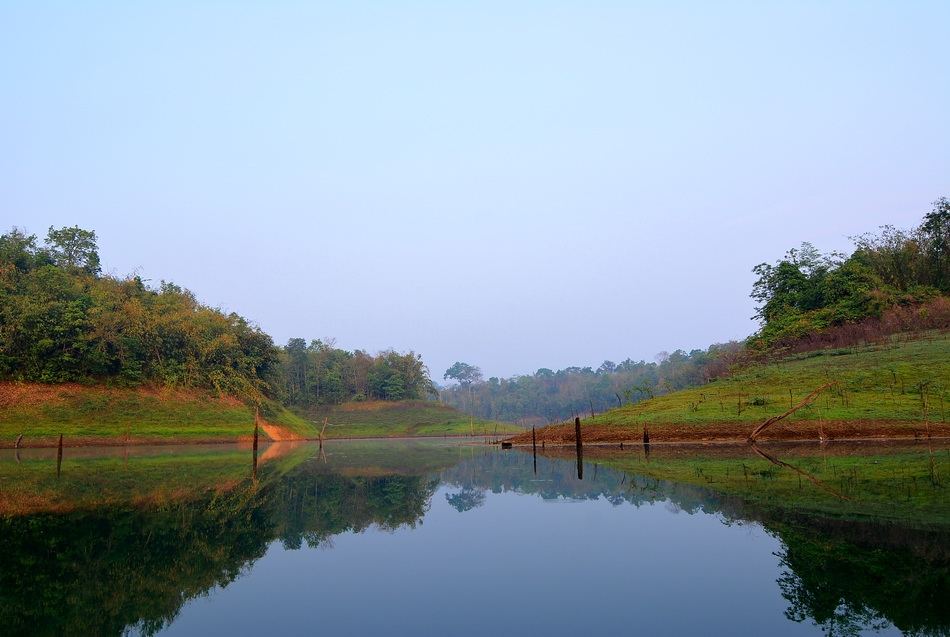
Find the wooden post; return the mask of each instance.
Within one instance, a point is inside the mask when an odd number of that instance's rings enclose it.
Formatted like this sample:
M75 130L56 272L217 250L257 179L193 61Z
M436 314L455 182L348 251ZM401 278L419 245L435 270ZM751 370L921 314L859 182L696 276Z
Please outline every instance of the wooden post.
M592 419L595 417L593 403L592 404L592 399L589 399L590 409L591 417Z
M533 458L534 474L537 474L537 453L536 436L536 432L534 427L532 427L532 440Z
M252 451L252 477L256 479L257 475L258 455L259 431L259 408L255 407L255 424L253 436Z
M582 443L580 419L579 417L575 417L575 437L576 445L577 471L578 479L583 480L583 458Z
M259 435L259 417L257 412L255 412L255 425L253 437L253 449L255 457L258 449Z
M60 434L58 443L57 460L57 469L56 473L58 479L61 473L61 467L63 455L63 434Z

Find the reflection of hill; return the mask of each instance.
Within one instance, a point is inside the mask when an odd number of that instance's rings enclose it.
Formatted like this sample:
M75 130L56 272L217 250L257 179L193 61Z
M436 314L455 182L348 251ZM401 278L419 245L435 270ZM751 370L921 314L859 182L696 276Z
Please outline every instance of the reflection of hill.
M887 621L906 631L945 634L950 628L950 533L941 512L946 495L932 485L907 496L908 475L927 470L910 452L889 458L878 449L870 456L815 460L799 449L784 457L820 472L859 463L848 479L851 499L838 505L824 497L816 502L793 473L737 451L716 450L706 456L659 450L650 455L586 451L585 480L577 480L573 458L539 457L536 475L530 454L431 443L401 442L327 443L323 451L308 445L265 449L254 480L247 448L185 449L171 453L137 450L129 459L92 453L64 462L61 478L55 478L55 455L24 455L19 464L0 460L0 504L0 626L5 634L118 634L132 625L150 634L173 620L186 601L234 580L276 540L289 548L323 545L336 534L378 526L385 529L415 526L424 518L439 482L450 485L447 501L461 512L479 508L489 493L514 492L550 499L604 499L618 506L667 502L690 514L702 511L721 516L726 523L758 522L783 544L779 555L785 570L777 582L787 600L790 619L815 621L834 634ZM865 492L871 503L905 498L895 510L911 514L906 523L893 515L856 517L854 508Z
M792 444L763 446L758 452L745 445L696 447L654 446L648 455L638 446L621 451L618 447L590 447L585 449L585 458L591 463L598 463L632 474L669 482L699 486L713 493L736 496L742 500L770 508L811 513L828 517L861 520L892 520L906 526L925 528L950 526L950 498L945 494L950 482L950 454L944 442L942 447L922 444L889 445L871 444L834 444L825 446ZM555 448L548 454L573 462L573 452Z
M469 502L483 492L513 491L548 498L605 499L617 505L627 503L638 506L663 500L690 514L702 511L721 515L728 524L756 522L783 544L780 556L785 570L777 582L789 604L786 615L796 621L812 620L831 634L850 634L888 621L903 631L926 634L946 634L950 627L950 528L940 515L923 525L920 512L943 510L945 491L930 490L908 525L893 517L854 519L854 500L841 502L842 514L838 517L823 498L820 514L810 509L813 499L798 494L798 479L794 477L794 497L781 499L786 487L771 490L768 498L754 497L752 479L747 484L742 470L763 470L745 450L713 449L709 457L676 450L651 454L649 474L622 472L601 464L614 462L618 455L584 450L588 460L583 481L577 480L574 462L566 452L563 458L538 457L538 475L534 475L531 454L518 452L493 454L464 462L442 472L443 481L458 486ZM878 475L889 476L894 462L904 463L904 476L865 485L873 501L887 497L887 484L900 494L914 466L926 472L929 461L924 454L922 467L905 453L889 458L874 448L872 456L849 456L846 463L879 469ZM732 484L717 481L726 471L729 462L730 475L737 474L750 489L737 491ZM813 464L800 448L791 453L797 463ZM657 478L665 472L678 477L691 476L690 482ZM818 490L806 482L802 489ZM855 500L861 494L855 485Z
M183 603L213 587L229 584L276 539L291 548L319 544L337 533L362 530L374 524L386 529L418 524L427 509L435 483L421 475L343 476L316 458L296 457L260 466L257 481L250 478L249 453L225 454L223 458L204 457L197 463L148 457L140 467L132 458L126 471L147 484L148 498L118 499L122 486L114 477L101 507L91 506L102 486L89 473L85 491L75 478L64 491L80 498L81 507L63 507L64 490L51 491L44 478L36 485L59 503L48 513L0 516L0 624L5 634L121 634L126 627L136 626L146 633L154 632L174 619ZM163 487L154 464L161 461L172 485ZM48 461L27 469L44 476L51 471ZM433 458L427 455L421 465L428 468ZM103 470L103 464L92 460L92 467ZM126 496L135 492L135 488L125 488ZM68 471L80 472L78 465Z

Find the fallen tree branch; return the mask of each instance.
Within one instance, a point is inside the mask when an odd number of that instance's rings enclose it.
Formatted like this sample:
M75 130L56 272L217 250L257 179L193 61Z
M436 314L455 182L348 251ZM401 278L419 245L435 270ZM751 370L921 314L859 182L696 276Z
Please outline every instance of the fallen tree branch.
M829 382L816 389L812 392L801 402L780 415L770 418L755 428L750 435L749 442L754 442L757 437L767 428L813 402L823 391L837 384L836 382Z

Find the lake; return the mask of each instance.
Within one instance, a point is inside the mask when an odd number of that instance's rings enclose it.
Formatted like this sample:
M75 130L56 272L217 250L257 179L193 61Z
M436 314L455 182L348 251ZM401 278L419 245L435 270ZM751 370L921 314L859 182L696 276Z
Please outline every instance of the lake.
M950 448L945 440L896 446L877 443L682 447L585 447L580 467L573 449L503 449L466 440L393 440L271 444L255 456L247 446L227 445L65 449L60 461L56 449L1 450L0 460L0 634L164 635L402 634L433 635L727 634L731 635L882 634L950 634Z

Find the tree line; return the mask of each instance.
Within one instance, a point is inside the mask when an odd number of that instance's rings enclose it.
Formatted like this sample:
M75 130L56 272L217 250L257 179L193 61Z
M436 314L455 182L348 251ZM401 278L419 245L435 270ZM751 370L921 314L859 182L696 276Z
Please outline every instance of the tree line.
M760 264L752 270L758 277L751 292L761 329L744 341L712 345L707 349L658 354L655 362L624 360L619 365L607 360L596 369L589 367L570 367L555 371L543 367L533 374L484 379L478 366L457 361L443 376L456 383L440 391L441 400L479 417L537 424L556 422L712 381L742 365L790 352L829 346L849 346L898 332L950 328L950 200L941 197L916 228L904 231L891 226L852 238L855 247L850 255L836 253L822 254L809 243L792 250L774 264Z
M301 407L342 403L346 401L424 399L436 392L421 356L411 351L403 354L390 350L371 355L361 350L351 351L335 348L332 343L313 339L308 345L304 338L292 338L281 352L282 394L288 404Z
M731 342L714 345L704 350L661 352L654 361L627 359L619 363L604 361L598 368L573 366L557 370L542 368L531 374L518 375L508 378L491 377L485 380L478 367L459 362L446 371L445 379L459 382L440 390L440 398L447 403L480 418L520 422L530 425L552 423L650 398L660 394L702 384L726 372L732 359L741 349L740 343ZM465 369L465 375L461 379L453 373Z
M302 406L365 399L395 400L426 397L433 389L427 371L418 354L388 351L372 356L363 351L347 352L322 341L291 339L286 348L277 347L270 336L243 317L204 305L189 291L167 281L152 289L139 277L118 278L102 274L96 232L75 227L50 228L44 241L16 229L0 236L0 379L53 383L108 383L121 386L157 384L203 389L248 400L275 399Z

